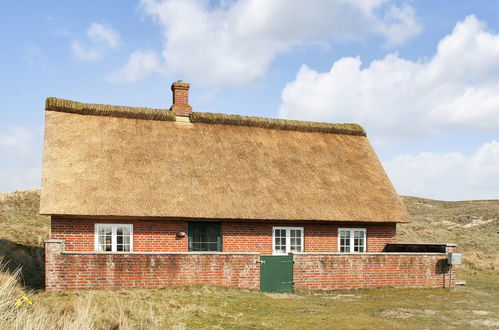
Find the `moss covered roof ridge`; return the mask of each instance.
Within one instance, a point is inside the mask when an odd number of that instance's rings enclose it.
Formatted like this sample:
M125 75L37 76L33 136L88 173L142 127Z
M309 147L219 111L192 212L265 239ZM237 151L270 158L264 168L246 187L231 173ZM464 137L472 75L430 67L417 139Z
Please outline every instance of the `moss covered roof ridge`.
M240 126L244 126L283 130L309 132L315 132L350 135L366 136L366 133L362 126L352 123L333 123L306 121L268 118L252 116L233 115L231 114L213 113L193 112L190 116L191 122L196 123L218 124Z
M49 111L54 111L78 114L83 115L87 115L124 118L163 121L176 121L176 116L171 111L167 111L167 109L157 109L142 107L136 107L96 104L85 103L52 97L48 97L46 100L46 105L45 109Z
M218 113L200 112L194 112L189 117L192 123L218 124L223 125L241 126L292 131L313 132L362 136L367 136L365 131L362 126L352 123L333 123L280 119L269 118ZM86 115L127 118L136 119L166 121L176 121L176 117L174 113L168 109L157 109L141 107L136 107L96 104L85 103L52 97L46 98L46 110Z

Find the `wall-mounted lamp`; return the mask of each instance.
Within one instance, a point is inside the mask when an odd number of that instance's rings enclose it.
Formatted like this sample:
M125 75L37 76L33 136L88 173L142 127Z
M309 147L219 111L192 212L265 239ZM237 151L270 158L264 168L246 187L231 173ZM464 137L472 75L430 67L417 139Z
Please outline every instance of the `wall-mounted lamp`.
M182 231L178 231L180 232L177 232L176 237L178 239L185 238L187 236L186 232Z

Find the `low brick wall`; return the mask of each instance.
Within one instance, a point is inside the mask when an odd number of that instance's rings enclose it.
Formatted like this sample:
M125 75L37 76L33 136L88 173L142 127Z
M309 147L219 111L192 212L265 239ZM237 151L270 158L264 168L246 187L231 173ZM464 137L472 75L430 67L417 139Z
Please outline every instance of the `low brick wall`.
M238 287L255 289L259 288L260 274L259 253L132 253L128 254L110 253L63 252L63 240L50 240L45 243L46 251L46 265L45 274L46 290L97 289L114 289L138 287L152 288L173 285L196 284Z
M138 287L156 288L171 285L213 285L257 289L260 285L260 253L208 253L172 252L155 253L149 252L119 253L71 252L64 251L64 240L47 240L45 246L45 276L46 290L101 289L116 289ZM294 275L295 289L325 290L386 287L411 288L439 288L448 286L449 276L449 267L446 261L447 257L446 253L376 253L354 254L324 253L294 253Z
M303 253L294 255L294 275L295 289L329 290L342 289L387 287L404 288L441 288L448 285L449 277L449 267L447 263L447 255L443 253L394 253L338 254ZM455 281L453 275L453 286Z

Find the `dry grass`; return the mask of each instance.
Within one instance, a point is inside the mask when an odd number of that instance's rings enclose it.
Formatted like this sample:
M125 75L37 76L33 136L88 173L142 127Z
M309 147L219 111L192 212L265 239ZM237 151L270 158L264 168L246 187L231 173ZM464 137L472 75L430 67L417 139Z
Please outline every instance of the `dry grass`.
M42 246L43 241L47 239L50 229L49 216L42 216L38 214L40 199L40 190L27 190L25 191L17 191L10 193L0 193L0 239L8 240L13 243L21 244L31 246Z
M466 268L487 270L499 273L499 200L447 202L413 197L404 196L403 200L411 217L411 223L398 225L398 241L405 242L438 242L457 243L459 252L463 252L463 258Z
M367 136L365 131L359 124L336 124L321 122L300 121L296 120L275 119L259 117L224 114L220 113L203 113L195 112L190 115L191 122L196 123L221 124L225 125L244 126L294 131L315 132L350 135Z
M183 328L185 316L190 311L189 307L183 308L172 308L164 310L158 310L153 304L132 293L123 294L123 292L80 292L66 293L24 292L18 281L20 275L19 271L9 274L4 266L0 266L0 329L72 329L76 330L85 329L147 329L170 328ZM31 306L28 301L33 303Z
M46 110L70 113L85 115L102 116L116 117L147 120L170 121L175 121L176 117L174 113L165 109L155 109L140 107L132 107L84 103L51 97L46 99Z

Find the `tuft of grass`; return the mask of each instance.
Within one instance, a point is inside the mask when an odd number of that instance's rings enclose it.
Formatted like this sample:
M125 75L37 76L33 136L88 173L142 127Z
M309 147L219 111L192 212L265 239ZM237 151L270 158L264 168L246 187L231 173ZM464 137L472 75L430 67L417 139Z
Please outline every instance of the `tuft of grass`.
M259 117L214 113L209 113L193 112L190 116L191 122L196 123L218 124L240 126L245 126L293 131L314 132L318 132L336 134L367 136L365 131L359 124L336 124L321 122L300 121L296 120L275 119Z
M169 309L154 308L153 304L134 293L123 295L123 292L97 292L87 291L64 293L32 292L34 291L24 292L19 283L20 270L11 273L7 272L5 266L0 265L0 329L72 329L76 330L105 329L147 329L170 328L183 328L185 316L189 313L189 308ZM23 296L27 296L33 304L19 304Z

